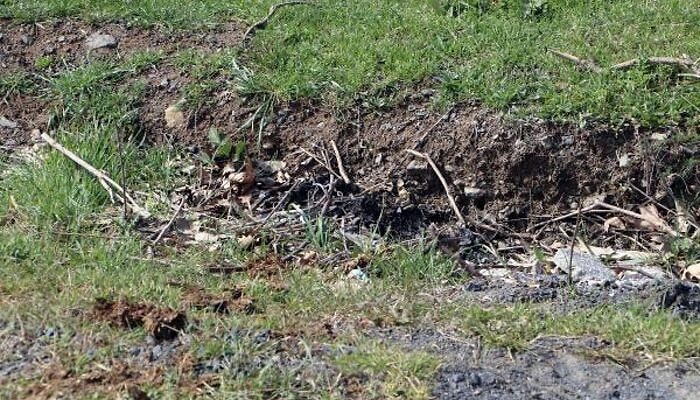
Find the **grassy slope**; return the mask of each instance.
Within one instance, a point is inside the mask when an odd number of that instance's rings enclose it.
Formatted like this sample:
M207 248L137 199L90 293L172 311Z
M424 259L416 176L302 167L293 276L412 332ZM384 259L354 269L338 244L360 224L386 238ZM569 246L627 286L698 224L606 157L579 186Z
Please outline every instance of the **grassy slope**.
M407 0L402 2L363 0L342 1L320 0L309 6L284 8L255 40L248 62L263 88L283 99L305 96L322 96L333 103L344 103L361 93L371 96L379 90L401 83L413 83L436 77L445 102L478 97L487 104L523 114L536 113L546 117L584 121L592 119L619 121L631 120L646 126L682 123L697 127L700 102L700 84L674 80L672 68L642 66L628 71L597 74L577 70L574 65L548 54L546 49L557 49L595 60L605 67L631 58L655 56L700 57L700 15L695 2L678 0L648 1L591 1L553 0L541 2L545 6L528 8L529 1L501 1ZM141 24L152 24L182 29L215 24L224 20L239 18L250 22L260 17L274 1L231 1L217 0L182 2L171 0L120 2L88 0L9 0L6 6L0 6L0 14L26 20L72 15L95 20L122 19ZM453 13L444 7L448 3L476 4Z
M50 346L77 375L108 363L127 345L144 341L141 329L127 334L75 317L72 311L88 309L96 296L122 296L166 306L180 307L185 291L167 282L195 283L214 294L241 283L264 310L263 314L222 316L188 310L200 329L192 332L193 341L187 350L195 359L227 352L220 339L231 326L300 331L305 341L357 346L357 353L334 355L327 360L340 374L369 374L368 388L380 399L408 392L418 398L428 393L430 377L439 361L432 356L400 350L358 336L326 337L313 331L320 320L331 316L348 320L367 319L388 324L455 326L467 336L481 336L487 344L523 349L537 335L596 335L613 343L615 351L670 357L699 357L700 325L635 306L606 307L568 315L542 317L542 311L531 305L487 309L459 302L438 307L420 294L442 285L461 283L451 278L452 266L441 257L414 249L372 253L377 278L363 289L339 288L333 272L291 271L282 276L290 290L275 294L267 280L238 274L224 280L206 273L203 267L223 259L244 261L262 255L245 252L232 246L213 253L196 247L189 251L162 255L169 266L143 258L147 244L127 228L100 220L119 221L118 210L105 210L108 198L96 182L56 152L42 151L43 163L14 165L0 174L0 321L20 321L29 330L50 326L101 338L104 348L92 356L60 340ZM399 3L359 1L322 3L320 7L299 7L286 10L253 43L248 64L256 73L257 82L280 98L317 94L339 101L400 82L414 82L434 74L444 78L442 88L448 100L476 96L501 107L537 108L542 113L572 118L585 114L611 117L637 114L651 124L679 120L698 99L697 85L666 85L664 71L639 69L630 72L592 76L545 54L548 44L574 53L595 55L603 65L636 55L700 53L697 23L688 2L595 2L590 6L550 1L550 11L538 20L523 19L517 9L469 11L456 18L445 16L418 0ZM112 176L121 176L115 134L138 134L133 114L142 92L139 83L125 85L130 76L160 60L157 54L143 53L123 63L92 64L52 77L39 88L17 76L2 76L0 86L39 93L56 103L55 128L60 141ZM126 18L136 22L182 27L189 23L206 24L236 17L252 20L264 14L270 2L200 1L192 8L173 5L181 1L129 1L5 1L2 15L32 19L71 14L100 19ZM239 355L247 361L259 356L268 361L246 377L224 373L217 396L295 396L303 389L310 398L338 398L324 387L298 388L290 372L274 368L273 354L252 345ZM125 146L127 177L131 188L147 190L150 183L168 189L185 179L170 167L168 150L138 148L136 138ZM149 389L157 397L179 397L177 370L170 379ZM333 249L327 233L310 230L308 240L326 252ZM226 68L227 62L193 61L206 68ZM12 396L17 388L2 387L0 395Z

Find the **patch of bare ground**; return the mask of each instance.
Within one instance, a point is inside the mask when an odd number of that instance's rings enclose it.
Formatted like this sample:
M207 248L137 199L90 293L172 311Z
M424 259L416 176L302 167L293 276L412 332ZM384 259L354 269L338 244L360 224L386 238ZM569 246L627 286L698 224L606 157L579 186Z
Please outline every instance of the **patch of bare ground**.
M92 317L98 320L105 321L116 327L126 329L133 329L138 327L142 327L158 341L171 340L175 339L181 331L185 329L187 325L187 316L182 312L165 308L159 308L150 304L140 303L132 303L122 299L116 301L112 301L107 299L97 299L92 311Z
M193 50L209 53L220 51L234 47L241 42L243 34L242 26L235 22L230 22L211 30L197 32L165 31L158 29L147 29L121 23L91 24L78 20L62 19L31 24L19 24L10 20L0 20L0 30L3 34L0 64L7 73L18 71L37 72L37 61L43 57L50 57L56 62L57 68L62 69L68 66L77 66L107 57L125 59L134 54L145 51L158 51L168 56L182 50ZM92 34L112 35L116 43L113 47L107 48L90 49L86 42Z

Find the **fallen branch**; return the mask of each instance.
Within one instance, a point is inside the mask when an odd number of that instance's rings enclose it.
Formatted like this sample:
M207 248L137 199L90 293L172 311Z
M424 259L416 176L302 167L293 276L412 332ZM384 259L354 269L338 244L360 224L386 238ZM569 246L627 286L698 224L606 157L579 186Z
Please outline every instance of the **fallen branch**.
M351 181L348 176L344 167L340 153L336 145L335 141L331 140L330 142L333 149L338 166L339 172L345 184L349 184L352 182Z
M466 226L466 222L476 227L496 233L502 233L499 229L475 220L469 217L464 217L457 206L453 196L452 195L447 182L435 163L429 155L415 151L407 148L406 152L410 154L424 159L428 162L440 181L443 187L449 203L457 217L460 224Z
M649 64L662 65L673 65L678 66L682 68L690 70L695 63L693 60L686 58L662 57L651 57L642 59L637 58L626 61L614 65L610 68L617 70L624 70L634 66L639 65L643 61Z
M297 5L310 5L312 2L301 0L292 0L272 5L269 10L268 14L262 19L250 26L246 31L243 38L244 43L249 41L257 30L264 29L272 16L281 8L288 6Z
M97 169L63 146L45 133L41 133L41 138L54 149L58 151L97 178L99 182L107 192L113 202L115 197L121 202L131 209L136 214L145 218L149 217L150 213L139 205L125 190L105 173ZM114 193L113 188L119 193L123 193L124 197Z
M700 79L700 72L695 67L698 62L688 58L662 57L650 57L646 58L636 58L615 64L609 68L613 70L625 70L638 65L644 62L653 65L669 65L676 66L688 72L679 74L676 76ZM604 69L589 60L584 60L571 54L551 49L550 48L549 52L563 59L570 61L579 66L597 73L602 73Z
M650 221L644 215L618 207L601 201L597 201L590 205L573 212L568 213L559 217L555 218L539 223L528 229L530 231L537 228L542 227L555 222L567 219L571 217L598 210L602 208L610 211L615 212L643 221ZM678 232L668 226L651 223L654 225L660 230L673 236L678 236Z
M587 60L583 60L575 56L568 53L563 52L556 50L550 49L549 52L561 58L572 62L577 65L581 67L592 71L598 73L602 72L602 68L597 65L591 61Z

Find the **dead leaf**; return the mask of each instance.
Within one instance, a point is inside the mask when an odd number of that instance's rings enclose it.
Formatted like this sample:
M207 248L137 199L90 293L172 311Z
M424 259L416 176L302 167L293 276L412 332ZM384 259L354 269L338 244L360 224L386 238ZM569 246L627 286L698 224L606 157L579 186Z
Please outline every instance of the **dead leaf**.
M626 227L624 222L621 218L617 217L613 217L604 221L603 227L604 231L605 232L609 232L610 228L612 227L617 229L624 230Z
M639 206L639 212L641 219L636 221L636 225L638 228L652 232L660 232L669 233L675 235L676 233L664 220L659 214L655 204L649 204L644 206Z
M691 279L700 280L700 263L696 263L689 266L685 269L684 277L690 277Z
M683 234L687 234L690 230L690 226L695 225L694 217L689 213L688 214L687 208L683 202L678 199L674 199L676 211L676 226L678 227L678 231Z
M244 250L249 249L255 242L255 240L254 236L250 235L243 235L245 236L241 236L237 239L239 247Z

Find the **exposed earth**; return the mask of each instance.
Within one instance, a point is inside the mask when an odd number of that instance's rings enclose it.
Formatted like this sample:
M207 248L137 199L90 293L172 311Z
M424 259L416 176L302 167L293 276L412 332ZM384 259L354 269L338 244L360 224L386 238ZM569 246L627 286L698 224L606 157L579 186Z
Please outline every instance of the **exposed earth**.
M231 23L203 33L167 33L115 23L97 26L72 20L27 25L0 20L0 67L3 73L26 72L37 88L1 93L0 116L11 122L0 127L0 151L10 159L22 157L41 141L37 133L51 132L61 106L42 85L41 78L102 60L123 61L145 50L160 52L160 61L119 81L121 87L143 83L142 101L138 104L137 129L144 147L172 146L193 159L217 151L208 134L212 128L233 141L247 142L249 162L239 161L231 172L220 162L206 168L210 175L176 195L189 210L222 219L232 214L219 200L246 195L251 217L294 230L293 219L278 213L291 203L341 222L349 235L362 236L376 226L376 234L406 241L433 235L448 257L458 257L482 276L432 294L439 305L461 299L479 305L526 303L544 305L543 313L558 314L639 300L653 309L671 309L678 318L696 323L700 313L700 290L674 266L652 263L633 267L653 267L666 274L663 279L648 279L638 286L629 282L626 267L615 270L616 281L603 285L573 284L549 262L516 257L533 246L551 253L568 246L572 236L585 231L586 245L629 251L653 252L668 244L658 239L661 224L632 223L622 214L618 231L605 224L615 211L586 214L579 229L575 218L555 219L599 202L642 214L640 207L655 206L659 218L676 228L678 199L690 199L700 191L700 164L687 161L700 156L700 144L676 139L690 128L678 126L647 130L630 125L612 127L600 122L579 126L511 115L473 102L441 107L430 80L408 87L397 87L380 95L390 101L379 107L362 100L339 110L311 100L272 103L261 116L260 98L237 95L233 77L216 73L205 102L183 107L181 118L173 123L165 111L183 99L183 91L198 79L189 68L177 65L176 56L184 50L211 55L240 45L245 27ZM129 333L142 328L147 337L113 355L113 364L78 377L51 350L52 343L66 342L88 359L99 350L99 335L88 337L49 326L27 329L13 320L0 320L0 385L27 382L25 398L67 398L77 386L83 394L97 387L111 387L136 399L149 398L138 388L154 380L164 380L163 369L176 365L195 395L206 392L223 370L245 376L262 364L293 372L304 389L307 377L338 387L343 398L363 398L363 376L344 377L341 383L331 361L340 354L353 354L354 346L332 347L330 337L358 335L392 346L434 354L441 360L429 395L437 399L691 399L700 382L700 365L697 360L632 359L622 360L603 356L612 345L593 337L538 336L525 350L483 346L479 338L439 331L435 326L383 326L375 321L365 326L359 321L321 322L311 328L321 331L320 338L306 344L304 332L253 331L233 326L221 340L235 349L223 356L190 360L181 348L188 345L198 322L187 315L193 312L254 315L265 311L246 291L233 286L224 296L209 294L196 287L184 287L188 299L174 309L119 299L96 299L91 309L75 310L75 318L99 321L104 327ZM278 257L241 265L213 264L208 273L223 277L240 271L269 280L283 293L286 283L275 279L279 271L306 260L301 243L284 243ZM430 155L449 186L453 199L468 221L477 221L492 229L453 229L456 217L442 183L427 160L407 154L406 149ZM162 238L166 245L185 247L192 222L183 220ZM110 35L116 43L90 50L85 42L94 33ZM142 222L144 236L157 235L170 216ZM231 342L260 349L260 356L245 358ZM231 174L254 171L254 182L233 179ZM228 180L231 190L208 189ZM347 270L363 269L359 262Z

